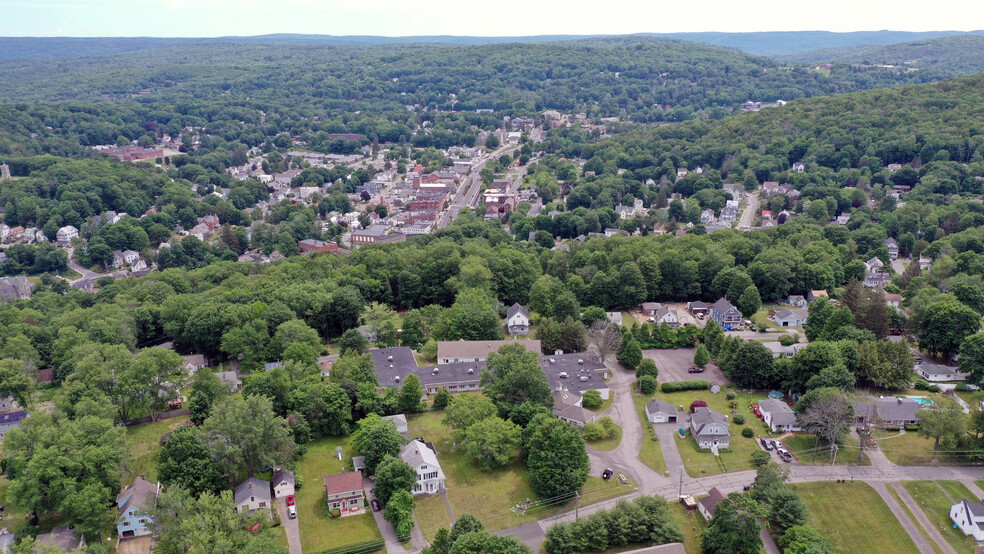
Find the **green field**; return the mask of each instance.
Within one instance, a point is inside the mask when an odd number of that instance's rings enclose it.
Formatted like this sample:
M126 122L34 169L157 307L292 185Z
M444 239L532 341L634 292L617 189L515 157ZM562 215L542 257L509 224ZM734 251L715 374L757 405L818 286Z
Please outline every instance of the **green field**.
M803 465L830 465L830 459L829 450L824 446L818 447L815 435L806 433L798 433L781 440L787 449L794 454L798 462ZM835 465L848 465L857 466L872 465L866 455L862 460L858 460L858 441L856 435L852 434L845 438L845 443L837 453Z
M942 550L930 536L929 534L920 522L915 516L911 509L906 502L902 500L900 496L893 486L887 485L886 487L890 495L898 502L913 524L918 530L920 534L933 549L938 554L942 554Z
M135 477L142 475L149 481L156 482L157 476L157 456L160 450L160 440L162 436L182 423L188 420L187 415L157 422L141 424L126 428L126 437L131 450L132 462L123 477L123 485L129 485Z
M816 482L791 485L799 492L807 506L811 517L810 523L831 543L834 552L864 554L890 552L894 554L918 553L918 548L875 490L865 483L859 482L839 483Z
M878 431L875 435L879 447L890 461L899 465L928 465L932 463L933 439L919 436L917 432L906 432L900 435L898 431ZM937 461L942 464L955 464L968 463L962 457L949 454L938 454Z
M666 470L666 466L662 451L659 442L655 440L655 434L645 415L645 404L653 398L637 394L633 394L633 399L640 422L644 431L644 435L640 451L638 457L642 462L657 472L664 473Z
M725 390L715 394L705 390L668 393L657 392L656 397L686 410L694 400L704 400L711 409L729 416L732 421L729 427L730 437L730 452L722 452L718 458L709 452L702 452L698 450L696 442L689 436L677 443L681 457L689 475L695 477L752 469L751 454L760 449L755 438L746 438L741 435L742 428L748 426L757 432L765 428L750 409L750 404L766 397L766 393L742 393L733 401L727 400ZM745 425L738 425L733 422L734 413L745 415ZM735 409L730 408L732 401L735 405Z
M964 485L956 481L907 481L902 484L916 501L924 514L949 544L958 552L976 552L977 543L973 538L954 528L949 516L950 507L964 498L971 499L977 499Z
M538 500L530 486L525 465L517 459L503 467L490 471L482 471L465 453L455 450L450 437L450 429L441 424L442 412L429 412L411 416L409 423L410 435L423 437L437 447L439 460L446 476L447 494L449 502L457 518L466 513L474 515L491 531L506 529L570 510L575 507L574 502L537 504L525 511L513 508L527 499L534 501ZM605 481L596 476L590 476L580 492L580 503L584 505L634 492L637 486L631 481L626 485L619 484L616 479ZM419 524L426 536L447 524L447 514L430 508L417 512Z
M450 528L452 524L451 519L444 502L443 498L439 495L417 496L415 514L421 523L421 528L427 541L432 541L437 531L442 527Z
M339 437L316 440L307 444L308 450L300 459L297 471L304 479L304 486L296 491L296 501L302 548L306 551L314 552L381 539L382 536L371 513L367 510L367 514L334 519L330 519L325 510L325 489L323 485L324 476L351 470L351 458L353 454L350 437ZM343 448L343 460L339 460L336 454L336 449L339 445Z
M684 536L683 542L686 552L691 553L695 553L700 552L700 533L706 526L706 522L697 510L688 510L679 502L675 502L669 501L670 510L679 524Z

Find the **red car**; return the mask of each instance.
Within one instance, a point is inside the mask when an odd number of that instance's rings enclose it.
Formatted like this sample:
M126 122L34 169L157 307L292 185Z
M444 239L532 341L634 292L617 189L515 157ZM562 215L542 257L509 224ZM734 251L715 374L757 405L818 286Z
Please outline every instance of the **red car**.
M286 502L287 506L294 506L295 504L295 499L294 495L288 495L286 498Z

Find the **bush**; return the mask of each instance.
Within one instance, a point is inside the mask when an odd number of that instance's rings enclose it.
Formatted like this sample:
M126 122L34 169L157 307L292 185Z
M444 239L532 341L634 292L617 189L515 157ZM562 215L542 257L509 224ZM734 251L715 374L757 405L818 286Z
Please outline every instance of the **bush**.
M898 426L885 426L882 428L886 431L900 431L901 428Z
M727 400L735 400L736 398L736 393L733 391L727 391L726 396Z
M961 383L957 385L956 384L955 391L960 392L969 392L971 391L970 386L964 383Z
M606 438L606 432L601 423L595 422L584 423L582 430L585 440L591 442L601 440Z
M708 380L698 379L696 380L692 380L664 383L660 386L663 393L676 392L690 390L705 390L709 388L709 384Z
M799 341L799 336L792 334L785 334L779 337L778 342L783 346L791 346Z
M339 508L333 508L328 511L328 514L329 518L334 519L341 517L341 512ZM327 508L327 503L326 506Z
M734 423L739 425L743 425L745 422L745 416L742 414L735 414L733 418Z
M593 409L598 408L602 405L603 401L602 397L599 391L591 389L584 392L583 396L582 405L584 408Z
M607 415L599 420L599 422L603 427L608 438L614 438L617 436L619 429L618 425L614 422L612 418Z
M695 400L690 404L689 409L690 413L694 413L696 408L701 407L708 407L706 401L702 400Z
M905 426L905 430L908 431L918 431L920 425L916 424L906 424Z
M303 475L299 472L295 472L295 489L301 489L303 486L304 482Z
M771 455L767 452L759 450L753 453L751 457L753 464L757 466L763 466L767 464L771 459Z
M917 378L914 383L914 388L918 390L924 390L922 391L928 390L930 384L926 380L921 378Z
M636 381L637 386L642 394L649 395L655 393L658 387L658 383L654 377L648 375L641 378Z
M926 389L928 392L939 393L941 390L939 386L934 384L930 384Z
M650 375L655 378L658 377L659 370L654 361L648 358L644 358L639 364L636 370L637 379L646 375Z
M751 428L747 427L744 427L741 432L742 436L746 438L753 438L754 436L754 432Z
M435 396L433 402L433 408L440 410L446 408L450 403L453 397L446 388L442 388Z

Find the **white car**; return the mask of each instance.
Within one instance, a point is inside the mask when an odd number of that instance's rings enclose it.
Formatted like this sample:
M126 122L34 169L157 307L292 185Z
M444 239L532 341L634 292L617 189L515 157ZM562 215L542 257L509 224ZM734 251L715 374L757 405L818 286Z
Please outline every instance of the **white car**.
M297 515L296 506L287 506L288 515L290 519L297 519Z

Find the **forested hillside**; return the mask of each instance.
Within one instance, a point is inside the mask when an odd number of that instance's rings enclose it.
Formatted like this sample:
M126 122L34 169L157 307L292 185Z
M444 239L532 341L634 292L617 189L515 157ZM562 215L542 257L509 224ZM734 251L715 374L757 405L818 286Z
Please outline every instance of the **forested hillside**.
M984 35L960 35L880 46L861 46L811 51L780 57L785 61L801 64L822 63L855 64L885 64L913 70L923 71L927 70L944 75L954 76L980 72L984 71Z

